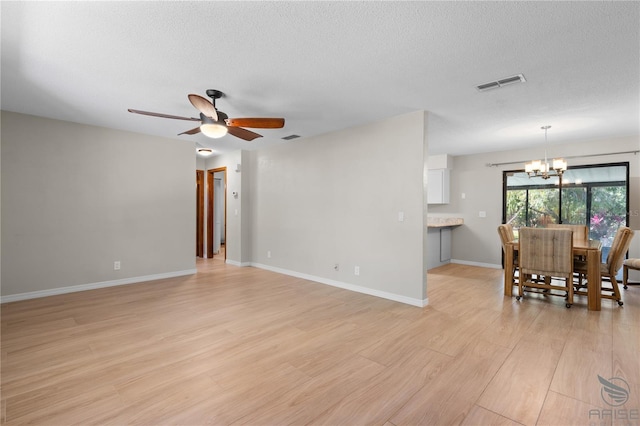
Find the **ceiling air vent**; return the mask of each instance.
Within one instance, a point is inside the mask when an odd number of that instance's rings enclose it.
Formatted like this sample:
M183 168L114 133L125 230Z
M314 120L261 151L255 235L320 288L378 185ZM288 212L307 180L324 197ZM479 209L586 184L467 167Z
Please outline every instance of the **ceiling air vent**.
M284 137L281 138L284 140L290 140L295 139L300 137L299 135L294 134Z
M516 83L526 82L526 80L522 73L514 76L504 78L499 80L481 84L476 87L478 91L485 91L497 88Z

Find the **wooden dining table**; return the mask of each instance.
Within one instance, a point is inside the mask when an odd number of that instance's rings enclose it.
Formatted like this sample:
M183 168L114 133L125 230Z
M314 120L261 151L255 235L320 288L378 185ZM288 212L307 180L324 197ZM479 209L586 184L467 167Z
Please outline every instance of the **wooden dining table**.
M585 258L587 263L587 284L588 310L592 310L597 311L601 310L601 276L600 272L601 254L602 243L598 240L580 239L574 239L573 244L573 252L574 256L580 256ZM514 283L514 267L513 262L515 255L519 250L519 243L517 239L505 245L504 289L504 296L512 296Z

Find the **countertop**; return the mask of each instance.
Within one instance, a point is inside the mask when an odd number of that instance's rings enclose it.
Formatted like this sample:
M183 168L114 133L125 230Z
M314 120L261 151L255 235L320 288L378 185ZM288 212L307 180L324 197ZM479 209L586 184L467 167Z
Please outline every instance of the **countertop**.
M464 222L463 218L457 217L431 217L427 216L427 228L435 228L450 227L459 226L465 223Z

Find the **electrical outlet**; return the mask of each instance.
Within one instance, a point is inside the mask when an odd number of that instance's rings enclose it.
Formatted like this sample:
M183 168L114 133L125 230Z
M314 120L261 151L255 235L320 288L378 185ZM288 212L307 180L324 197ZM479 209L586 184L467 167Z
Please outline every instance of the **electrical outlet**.
M120 270L121 268L121 262L119 261L114 261L114 270Z
M271 251L269 251L271 250L267 251L267 258L271 258Z
M360 274L360 270L359 266L355 266L354 271L354 275L359 276Z

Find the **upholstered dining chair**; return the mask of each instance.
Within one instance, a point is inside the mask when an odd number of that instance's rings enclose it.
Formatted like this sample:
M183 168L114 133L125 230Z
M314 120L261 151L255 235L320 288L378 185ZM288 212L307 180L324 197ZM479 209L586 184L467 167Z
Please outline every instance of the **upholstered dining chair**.
M498 231L501 241L503 252L507 251L506 250L506 244L515 240L515 238L512 225L508 224L502 224L498 226ZM515 281L516 271L518 268L518 257L516 252L513 259L514 283Z
M600 264L600 273L601 277L609 279L611 286L601 285L602 296L600 297L615 300L621 307L623 303L616 276L623 264L624 258L635 232L628 227L622 226L617 231L608 254L606 262ZM574 261L574 271L580 275L587 275L587 264L583 261ZM575 294L582 295L587 295L586 286L578 286L575 291Z
M589 232L589 227L585 225L563 224L548 224L546 228L551 228L568 229L573 231L573 237L575 241L582 240L587 240Z
M528 292L539 292L532 289L543 290L542 294L549 295L566 296L566 307L570 308L573 302L573 232L567 229L519 228L519 266L521 276L519 282L519 295L515 298L519 300L524 297L525 286ZM531 278L535 274L545 276L544 282L535 281ZM564 294L555 294L550 290L560 290ZM564 285L556 284L558 278L562 279Z
M552 228L569 229L573 231L573 235L574 241L583 241L588 239L589 233L589 227L586 225L564 224L548 224L546 228ZM583 256L575 255L573 260L579 260L586 261L586 258ZM582 275L578 274L579 285L582 286Z
M626 289L628 288L628 273L629 269L636 270L640 270L640 259L630 258L623 261L623 288Z

